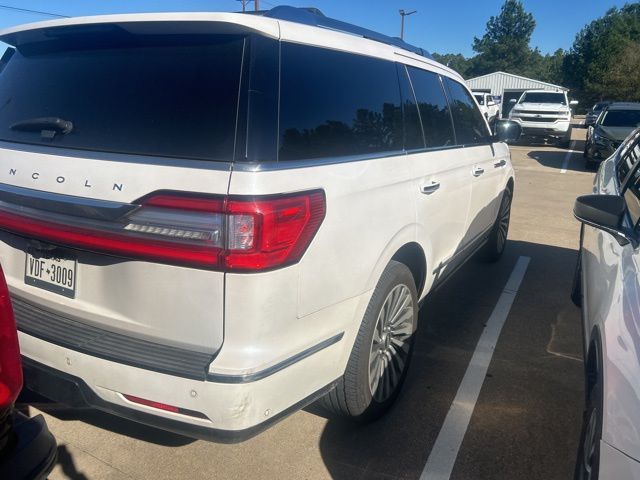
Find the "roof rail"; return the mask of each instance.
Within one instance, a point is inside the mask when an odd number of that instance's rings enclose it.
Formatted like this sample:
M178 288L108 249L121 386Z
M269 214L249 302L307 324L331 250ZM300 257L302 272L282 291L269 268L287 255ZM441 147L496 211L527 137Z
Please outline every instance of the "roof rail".
M287 6L277 6L269 10L257 12L246 12L249 13L256 13L271 18L319 27L342 32L358 36L382 43L395 46L433 60L429 52L419 47L414 46L405 42L397 37L390 37L374 31L338 20L327 17L317 8L302 8Z

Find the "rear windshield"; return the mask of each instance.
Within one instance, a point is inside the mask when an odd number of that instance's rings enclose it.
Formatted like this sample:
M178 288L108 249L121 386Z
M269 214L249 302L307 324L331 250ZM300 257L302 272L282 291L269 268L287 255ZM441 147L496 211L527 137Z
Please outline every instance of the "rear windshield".
M15 52L0 72L0 140L67 148L220 161L232 161L244 38L230 35L171 35L162 37L133 35L128 39L111 42L107 41L85 48L80 40L72 48L33 48ZM72 130L65 132L58 126L49 126L52 118L72 123ZM43 124L35 119L49 119Z
M519 103L546 103L559 104L566 105L566 100L565 95L561 93L547 92L528 92L524 94L522 99Z
M612 127L632 127L634 128L640 126L640 110L631 110L627 111L621 110L610 110L605 113L601 121L601 125Z
M482 95L478 95L474 94L474 96L479 105L484 105L484 96Z

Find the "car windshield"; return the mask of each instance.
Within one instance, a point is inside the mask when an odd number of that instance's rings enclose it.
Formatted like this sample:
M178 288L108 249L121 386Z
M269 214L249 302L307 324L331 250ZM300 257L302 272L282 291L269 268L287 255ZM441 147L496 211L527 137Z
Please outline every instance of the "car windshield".
M564 93L547 92L526 92L523 96L520 103L547 103L567 105Z
M640 126L640 110L612 110L605 113L600 123L602 126L613 127L636 127Z
M484 105L484 96L482 95L474 95L479 105Z

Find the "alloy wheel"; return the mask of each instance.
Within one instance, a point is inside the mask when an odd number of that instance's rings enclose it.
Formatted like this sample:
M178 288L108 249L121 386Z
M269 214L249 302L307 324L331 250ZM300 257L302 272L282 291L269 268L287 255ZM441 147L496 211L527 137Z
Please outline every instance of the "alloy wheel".
M508 234L510 218L511 196L510 192L507 190L504 197L500 207L498 228L497 237L497 248L499 252L502 252L506 244Z
M372 340L369 359L369 384L371 393L374 399L381 403L390 398L400 382L405 369L410 351L411 336L413 332L414 312L414 304L411 292L406 285L401 284L394 287L387 296L379 312Z

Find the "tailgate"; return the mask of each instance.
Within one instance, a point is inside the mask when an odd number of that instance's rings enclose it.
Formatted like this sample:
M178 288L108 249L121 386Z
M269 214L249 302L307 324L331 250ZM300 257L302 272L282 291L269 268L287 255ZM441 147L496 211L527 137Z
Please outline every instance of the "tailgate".
M217 271L91 252L91 247L81 249L38 240L38 236L0 232L0 260L16 302L16 316L21 330L55 343L126 363L138 364L148 368L191 376L196 366L188 363L196 361L206 365L223 341L223 302L224 274ZM10 200L19 201L21 209L37 210L40 205L48 217L48 210L61 210L66 202L69 211L78 214L87 203L97 212L103 207L121 208L154 191L183 190L186 184L193 192L226 193L230 172L222 169L223 164L204 164L205 168L137 163L91 159L0 149L0 199L5 206L11 206ZM47 274L41 281L30 263L50 256L61 257L74 271L75 279L64 292L54 290L65 278L52 279ZM198 358L197 352L207 354Z
M222 218L213 211L227 192L234 152L245 36L242 32L217 34L216 26L175 22L72 25L42 28L12 37L13 45L0 61L0 260L15 300L19 330L66 347L122 362L184 376L203 377L207 365L223 341L224 274L216 268Z

